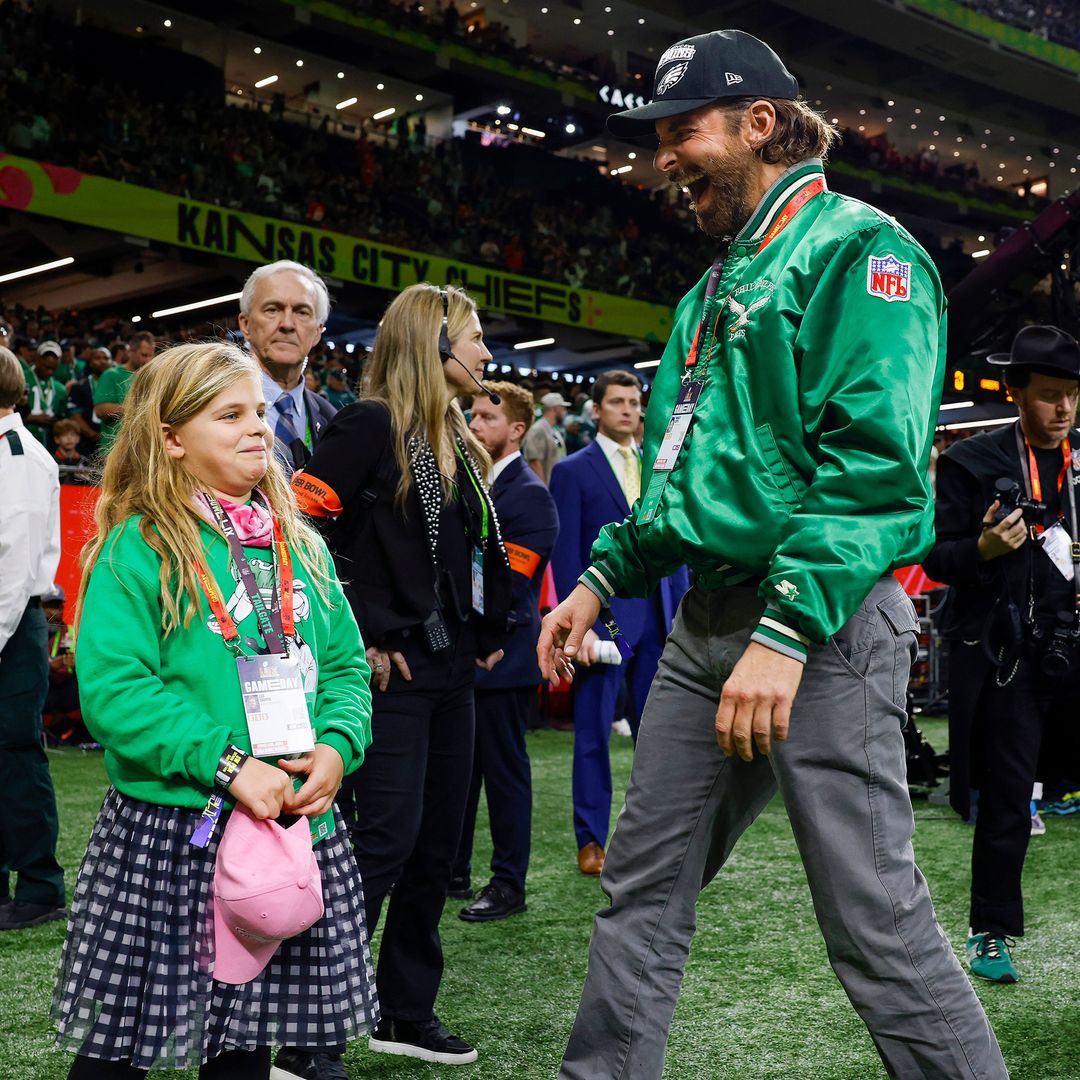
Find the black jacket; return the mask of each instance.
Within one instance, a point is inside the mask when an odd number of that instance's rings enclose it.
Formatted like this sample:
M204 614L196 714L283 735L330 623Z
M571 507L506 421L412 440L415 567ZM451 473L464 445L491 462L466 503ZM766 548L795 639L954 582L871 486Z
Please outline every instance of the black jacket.
M1029 540L1016 552L982 563L976 552L984 515L994 499L994 483L1003 476L1023 483L1014 425L1009 426L955 443L938 461L936 488L936 543L922 565L931 577L951 586L941 622L942 635L951 640L949 690L950 805L965 819L969 817L972 780L971 741L984 694L994 694L998 669L989 656L1016 647L1016 637L1021 634L1020 615L1029 593L1029 567L1034 557L1036 593L1058 573L1044 554L1033 549ZM1080 432L1072 430L1069 439L1071 446L1080 446Z
M436 604L436 574L416 485L411 486L402 514L395 502L400 473L393 450L390 416L383 405L363 400L345 407L330 421L304 470L295 476L292 483L302 510L320 522L365 643L384 647L395 644L405 631L415 635ZM459 466L458 489L462 502L443 516L463 523L470 541L464 544L457 536L439 540L440 559L449 551L454 564L440 567L444 604L461 617L475 619L480 655L499 649L506 637L511 601L511 571L497 529L491 527L484 556L485 617L471 615L469 548L480 535L481 508L475 490Z
M541 681L535 648L540 631L539 599L543 579L560 526L553 496L521 456L506 465L493 485L492 494L513 571L512 633L505 644L505 656L491 672L477 671L476 686L483 689L502 689L535 686Z
M1000 621L999 600L1025 604L1029 589L1029 560L1034 557L1036 596L1041 596L1048 587L1062 588L1053 577L1058 573L1045 555L1024 545L1014 553L984 563L978 559L977 546L984 516L995 497L994 484L1001 477L1023 482L1014 425L1003 428L954 443L940 458L937 466L935 519L936 543L922 564L930 577L953 587L942 617L941 633L948 639L972 641L983 637L992 619L993 638L1010 632ZM1073 429L1068 436L1071 446L1080 446L1080 431Z
M286 463L291 459L292 469L303 469L310 458L331 420L338 410L325 398L305 388L303 395L306 410L310 423L313 449L309 451L304 440L298 439L281 450L282 461ZM275 451L280 447L280 443L276 444Z

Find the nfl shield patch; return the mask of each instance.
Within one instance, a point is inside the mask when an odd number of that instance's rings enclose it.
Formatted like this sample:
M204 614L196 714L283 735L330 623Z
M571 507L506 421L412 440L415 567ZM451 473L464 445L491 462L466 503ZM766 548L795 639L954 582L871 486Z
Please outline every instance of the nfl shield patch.
M892 253L881 257L869 256L867 276L867 290L869 294L882 298L889 302L910 300L912 263L899 261Z

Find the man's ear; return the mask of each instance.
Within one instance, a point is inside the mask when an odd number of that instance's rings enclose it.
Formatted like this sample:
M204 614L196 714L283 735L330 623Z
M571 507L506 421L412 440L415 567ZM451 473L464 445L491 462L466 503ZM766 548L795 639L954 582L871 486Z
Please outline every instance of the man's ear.
M523 440L527 429L525 424L521 421L513 421L510 426L510 437L519 443ZM515 429L516 429L521 429L515 434Z

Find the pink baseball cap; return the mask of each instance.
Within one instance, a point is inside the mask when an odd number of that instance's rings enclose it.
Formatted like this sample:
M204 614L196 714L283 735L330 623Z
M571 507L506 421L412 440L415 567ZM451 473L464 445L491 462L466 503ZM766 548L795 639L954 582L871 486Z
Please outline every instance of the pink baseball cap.
M260 975L283 941L306 931L324 915L321 875L312 846L308 818L302 817L286 830L273 820L257 820L245 808L237 806L230 815L217 852L214 881L214 911L215 945L214 980L229 984L243 984Z

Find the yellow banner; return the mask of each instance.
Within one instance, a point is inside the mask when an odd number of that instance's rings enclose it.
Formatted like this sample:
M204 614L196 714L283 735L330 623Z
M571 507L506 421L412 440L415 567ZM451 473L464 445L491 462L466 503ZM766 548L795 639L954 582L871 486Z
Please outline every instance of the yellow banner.
M287 258L306 264L327 277L397 292L420 281L462 286L474 296L482 309L663 343L670 334L673 310L666 306L514 274L426 253L394 247L366 239L177 197L166 193L15 156L0 153L0 208L24 211L259 264Z

